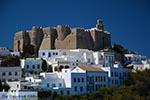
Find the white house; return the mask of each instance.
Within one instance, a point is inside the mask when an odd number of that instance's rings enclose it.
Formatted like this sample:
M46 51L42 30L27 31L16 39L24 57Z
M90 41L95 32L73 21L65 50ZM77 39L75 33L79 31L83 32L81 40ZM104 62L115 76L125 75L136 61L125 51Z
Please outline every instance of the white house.
M7 56L11 55L11 54L8 48L4 47L0 47L0 57L3 56Z
M20 56L20 52L10 52L12 56Z
M126 60L126 64L129 64L126 66L130 67L129 66L133 67L133 71L138 70L142 71L146 69L150 69L150 61L148 60L147 60L146 56L144 56L137 54L125 54Z
M146 69L150 69L150 61L146 60L142 60L141 62L136 62L134 61L130 64L133 66L133 70L137 71L136 70L142 71Z
M30 77L26 77L24 82L20 82L20 86L19 84L18 86L14 84L16 89L24 89L22 90L31 89L38 89L51 90L52 92L56 92L60 94L66 95L78 94L85 94L94 92L98 91L100 87L107 87L108 85L108 72L103 71L101 68L91 67L77 67L72 70L68 69L62 69L62 71L60 72L41 73L39 78ZM12 87L12 85L14 83L10 83ZM12 90L14 89L12 88L11 88Z
M90 51L86 49L81 49L67 50L58 49L56 50L39 50L39 58L42 58L46 60L52 61L52 59L60 59L60 57L62 57L66 56L66 59L70 59L68 58L71 57L73 57L72 61L73 60L76 61L76 60L80 60L80 62L85 63L85 62L89 64L93 64L94 62L93 55L93 51ZM76 58L75 60L74 57L75 59Z
M42 71L42 59L38 58L27 58L25 59L21 59L21 67L25 72L30 71L38 72Z
M128 75L130 71L130 69L126 68L124 68L121 64L117 63L116 64L115 63L113 67L101 67L104 71L108 72L109 81L108 82L109 86L119 86L125 84L126 80L128 79Z
M141 55L137 54L126 54L124 55L126 59L126 61L131 61L140 62L142 60L146 60L147 59L146 56Z
M22 70L21 72L21 67L17 66L18 67L13 66L11 67L6 67L0 66L0 80L3 82L15 80L21 80Z
M100 52L93 52L93 54L96 66L97 65L102 65L104 67L113 67L113 65L115 62L115 53L114 52L110 52L106 51L108 52L102 51L98 51Z
M81 49L65 50L58 49L56 50L39 50L39 57L46 60L49 66L50 65L51 65L54 73L56 71L60 70L59 71L63 68L69 68L73 69L74 67L81 66L93 65L95 64L93 56L93 51L90 51L86 49Z
M72 71L72 89L75 89L72 91L76 93L74 94L85 94L94 92L98 91L100 87L107 87L108 85L108 73L104 71L100 68L92 67L77 67L73 70Z

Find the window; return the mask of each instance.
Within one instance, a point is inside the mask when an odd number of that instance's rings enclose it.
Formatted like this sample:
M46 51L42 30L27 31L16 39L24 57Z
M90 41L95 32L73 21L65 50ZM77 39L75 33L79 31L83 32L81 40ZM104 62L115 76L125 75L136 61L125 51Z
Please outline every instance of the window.
M27 65L27 69L29 69L29 65Z
M55 53L52 54L55 55Z
M61 66L60 64L59 71L63 71L62 70L64 66L62 64Z
M125 73L124 75L126 78L127 74L127 73Z
M87 76L87 83L89 80L89 76Z
M68 96L70 93L70 91L68 89L67 92Z
M77 87L75 85L74 90L76 93L77 91Z
M97 83L98 79L97 76L95 76L95 80Z
M70 67L67 65L64 67L67 69Z
M49 51L48 56L49 57L51 57L51 53Z
M78 78L78 82L80 82L80 78Z
M63 95L63 91L59 91L61 92L59 93Z
M17 88L19 88L19 84L17 84Z
M59 83L59 87L63 86L61 85L63 84Z
M63 55L66 55L66 52L63 52Z
M15 76L19 75L17 74L19 73L15 72Z
M117 81L119 80L115 80L115 84L119 83Z
M42 55L45 56L45 52L43 52Z
M113 77L113 72L111 72L111 76Z
M56 54L57 55L58 55L57 51Z
M81 93L83 91L83 87L81 85L80 89Z
M52 87L56 87L56 85L54 84L52 84Z
M47 87L49 87L49 83L47 83Z
M11 74L13 73L9 72L9 76L13 75Z
M106 77L104 75L104 83L106 81Z
M35 69L35 65L32 65L32 68Z
M2 76L5 76L6 75L4 71L2 74Z
M101 83L103 80L102 79L102 75L100 78Z
M118 72L116 72L116 76L118 76Z
M38 64L37 67L37 69L40 69L40 64Z
M74 82L76 82L76 78L74 78Z
M82 82L84 82L84 78L82 78Z
M119 74L120 78L121 76L121 71Z
M114 84L114 81L112 79L112 84Z

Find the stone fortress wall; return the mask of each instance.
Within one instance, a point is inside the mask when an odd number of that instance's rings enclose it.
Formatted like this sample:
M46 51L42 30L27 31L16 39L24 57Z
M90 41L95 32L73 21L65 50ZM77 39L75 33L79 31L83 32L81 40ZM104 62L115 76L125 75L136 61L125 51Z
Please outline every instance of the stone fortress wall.
M36 51L40 49L40 50L55 49L87 49L95 51L100 50L106 48L110 48L111 46L111 38L110 33L105 30L103 24L101 20L97 20L96 28L89 29L71 28L68 26L63 26L59 25L56 27L51 28L51 27L46 28L42 28L33 26L31 31L23 31L15 33L14 40L14 51L18 51L23 52L23 47L26 45L30 44L34 46L34 48Z

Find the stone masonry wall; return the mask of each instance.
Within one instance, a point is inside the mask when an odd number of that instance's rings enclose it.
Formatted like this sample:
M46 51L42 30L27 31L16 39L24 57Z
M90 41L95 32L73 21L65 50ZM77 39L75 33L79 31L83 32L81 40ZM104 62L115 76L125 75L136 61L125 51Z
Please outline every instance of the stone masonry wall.
M35 46L35 50L38 51L40 48L40 50L53 49L87 49L96 51L102 49L111 47L111 39L110 34L106 31L105 30L103 24L101 20L98 20L96 26L96 28L87 30L83 29L76 28L72 29L68 26L62 26L60 25L55 28L49 28L51 27L46 28L32 27L32 30L23 32L19 32L15 33L14 42L14 51L18 51L23 52L23 46L27 44L30 44Z

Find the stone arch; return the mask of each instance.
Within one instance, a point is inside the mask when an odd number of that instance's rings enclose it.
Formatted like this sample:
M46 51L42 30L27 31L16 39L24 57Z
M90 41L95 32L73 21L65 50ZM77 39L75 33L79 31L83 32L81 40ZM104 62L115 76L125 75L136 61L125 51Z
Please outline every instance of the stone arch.
M69 69L70 67L67 65L65 65L65 69Z
M65 66L61 65L59 67L59 71L61 71L64 67Z

